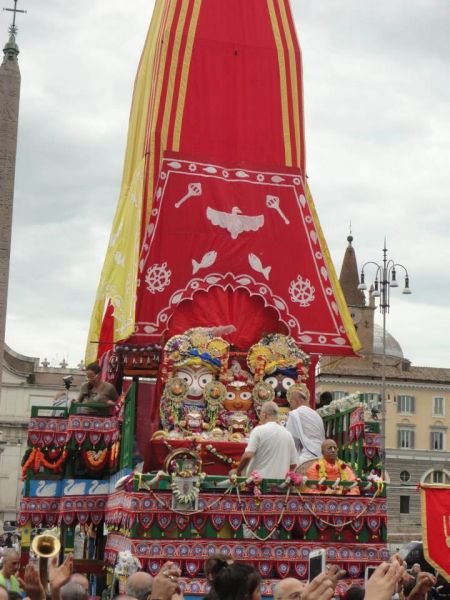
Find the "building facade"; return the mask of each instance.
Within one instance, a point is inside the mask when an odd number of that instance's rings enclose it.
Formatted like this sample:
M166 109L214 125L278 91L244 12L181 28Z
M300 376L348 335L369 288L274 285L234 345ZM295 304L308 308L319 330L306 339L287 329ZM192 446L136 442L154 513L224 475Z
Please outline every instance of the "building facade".
M419 482L450 484L450 368L440 368L413 366L404 356L401 346L388 332L386 337L385 396L386 413L384 422L386 455L385 459L386 477L389 483L388 505L389 509L389 542L393 547L415 539L421 539L421 522ZM367 304L364 293L358 290L359 279L356 258L350 235L340 275L341 286L362 345L361 358L332 359L327 357L321 360L320 369L317 379L317 394L327 391L335 398L358 392L364 394L365 400L377 411L381 410L381 383L383 368L382 328L374 323L375 299L370 291ZM383 415L379 411L378 418L382 419Z
M84 372L80 369L69 369L63 362L62 366L51 367L45 359L41 364L38 358L28 357L17 353L5 346L2 374L0 422L0 534L3 530L3 522L16 520L22 484L20 477L21 473L21 461L27 446L27 432L32 406L51 407L55 399L76 398L84 378ZM66 389L64 378L73 378L70 390Z

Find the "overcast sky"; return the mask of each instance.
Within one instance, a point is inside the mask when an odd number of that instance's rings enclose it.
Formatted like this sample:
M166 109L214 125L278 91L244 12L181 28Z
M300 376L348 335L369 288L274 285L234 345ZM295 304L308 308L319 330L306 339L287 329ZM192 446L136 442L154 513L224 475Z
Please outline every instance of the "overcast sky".
M446 0L292 0L303 56L308 177L321 222L336 268L339 273L351 221L358 261L381 260L385 235L390 257L408 266L413 296L402 296L400 288L393 292L387 329L400 341L405 355L416 365L450 367L449 347L450 183L450 2ZM19 7L29 12L18 16L22 84L6 341L15 351L59 363L64 358L74 367L83 356L91 312L119 192L133 82L153 6L153 0L38 0L19 0ZM0 12L0 43L6 42L11 13ZM13 0L3 0L2 6L13 6Z

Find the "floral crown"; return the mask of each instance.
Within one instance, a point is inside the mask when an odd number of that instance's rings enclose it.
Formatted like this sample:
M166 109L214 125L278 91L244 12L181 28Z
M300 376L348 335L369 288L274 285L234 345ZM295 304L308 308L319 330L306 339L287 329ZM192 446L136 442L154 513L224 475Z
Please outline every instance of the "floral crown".
M295 373L295 376L302 380L306 379L308 374L308 368L310 361L309 356L299 348L292 337L276 333L264 336L259 342L251 347L247 356L247 363L251 372L255 374L255 379L259 379L266 375L273 374L278 371L283 373L289 370L291 375Z
M180 335L176 335L169 339L164 348L164 355L165 379L170 376L172 372L184 366L199 365L205 366L214 371L225 371L228 361L229 347L229 343L221 337L214 336L204 328L193 328Z

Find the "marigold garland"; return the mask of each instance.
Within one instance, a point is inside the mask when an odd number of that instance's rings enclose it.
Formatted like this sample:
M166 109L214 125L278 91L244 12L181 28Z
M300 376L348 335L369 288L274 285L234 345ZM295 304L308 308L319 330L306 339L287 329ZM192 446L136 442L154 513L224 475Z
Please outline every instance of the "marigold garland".
M68 455L68 450L64 447L61 451L59 457L53 462L49 461L45 456L43 452L40 448L33 448L22 467L22 479L25 479L29 468L30 468L36 473L38 472L41 466L42 466L53 471L59 470L65 461Z
M117 461L119 454L120 446L120 442L117 440L112 444L109 457L109 467L112 468L114 467Z
M108 456L108 448L104 448L103 450L83 450L83 457L85 462L91 470L101 470L105 466Z

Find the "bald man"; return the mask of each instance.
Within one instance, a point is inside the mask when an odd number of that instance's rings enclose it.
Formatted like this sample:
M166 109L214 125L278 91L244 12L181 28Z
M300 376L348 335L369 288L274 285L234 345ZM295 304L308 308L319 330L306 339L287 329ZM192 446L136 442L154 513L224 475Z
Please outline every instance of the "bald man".
M153 578L150 574L143 571L140 571L133 574L128 578L125 589L126 594L138 600L146 600L149 595L151 594Z
M282 580L276 584L274 588L273 593L274 600L301 600L301 596L305 588L305 584L298 580L289 576L288 578Z
M299 456L298 462L299 466L298 471L303 474L307 472L308 467L316 460L322 457L321 447L325 437L325 432L323 422L321 416L314 410L310 406L310 398L308 388L303 384L295 384L287 391L287 399L291 409L289 413L286 425L286 429L292 434Z
M322 445L322 450L323 458L316 461L307 469L307 479L319 480L324 477L329 481L341 481L356 482L357 478L351 467L337 457L338 450L336 442L331 439L326 439ZM353 495L359 495L359 490L358 486L350 488L346 486L337 486L337 488L328 488L324 491L317 489L313 490L309 488L304 491L309 491L312 493L327 493Z
M236 469L230 471L230 474L236 473L239 477L246 469L248 475L254 470L258 471L262 478L284 479L287 472L296 468L298 457L293 437L279 422L279 406L274 402L265 402L262 407L260 413L260 424L251 431L248 444Z

